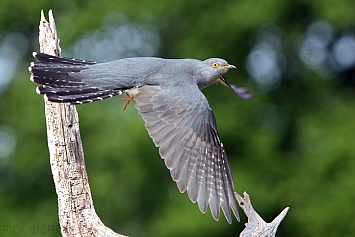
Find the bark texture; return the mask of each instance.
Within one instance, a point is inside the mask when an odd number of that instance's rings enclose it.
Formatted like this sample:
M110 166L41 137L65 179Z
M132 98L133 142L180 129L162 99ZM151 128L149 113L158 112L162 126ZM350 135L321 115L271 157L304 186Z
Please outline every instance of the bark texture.
M277 229L279 225L286 215L290 207L286 207L271 223L266 223L258 214L254 209L252 205L248 194L244 191L243 197L236 193L235 194L238 201L239 206L242 208L248 219L248 223L245 224L245 229L241 232L240 237L275 237Z
M67 103L51 103L45 99L45 112L47 127L48 144L50 156L50 163L58 199L58 207L60 226L62 236L124 236L116 233L104 225L97 215L94 208L86 171L85 166L84 154L80 136L78 115L75 106ZM59 44L59 40L57 36L55 22L51 11L49 11L49 22L46 20L42 10L39 31L39 37L40 51L44 53L57 56L61 56L61 50Z

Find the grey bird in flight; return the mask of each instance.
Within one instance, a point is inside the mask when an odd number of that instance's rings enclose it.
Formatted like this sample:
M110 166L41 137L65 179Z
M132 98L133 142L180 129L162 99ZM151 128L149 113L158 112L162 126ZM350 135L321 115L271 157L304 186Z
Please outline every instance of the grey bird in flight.
M41 53L32 53L39 62L32 62L29 68L31 75L31 81L42 85L37 88L37 92L53 102L68 102L72 104L81 104L101 100L125 93L129 98L120 98L126 101L125 109L132 99L136 101L135 107L144 119L146 128L155 145L159 148L159 152L181 193L186 191L192 202L197 202L200 210L205 214L208 204L215 220L219 219L221 207L228 222L232 222L230 208L239 222L239 218L232 176L224 146L218 133L214 114L201 90L211 84L221 84L228 87L242 99L250 99L252 96L249 89L237 87L228 83L223 76L229 69L236 68L222 59L212 58L202 61L194 59L167 59L148 57L127 58L104 63L57 57Z

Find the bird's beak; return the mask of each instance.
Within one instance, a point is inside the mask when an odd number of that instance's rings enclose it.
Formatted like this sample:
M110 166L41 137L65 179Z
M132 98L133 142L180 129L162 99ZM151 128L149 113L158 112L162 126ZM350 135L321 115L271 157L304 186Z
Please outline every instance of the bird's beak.
M224 68L228 70L230 69L234 69L237 67L233 65L228 65L226 66L221 66Z

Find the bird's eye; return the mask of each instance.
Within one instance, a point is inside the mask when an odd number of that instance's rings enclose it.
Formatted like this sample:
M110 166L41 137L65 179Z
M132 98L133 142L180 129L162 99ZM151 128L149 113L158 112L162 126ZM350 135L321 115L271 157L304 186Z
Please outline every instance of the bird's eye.
M216 68L220 65L216 62L215 62L211 64L213 65L211 66L214 68Z

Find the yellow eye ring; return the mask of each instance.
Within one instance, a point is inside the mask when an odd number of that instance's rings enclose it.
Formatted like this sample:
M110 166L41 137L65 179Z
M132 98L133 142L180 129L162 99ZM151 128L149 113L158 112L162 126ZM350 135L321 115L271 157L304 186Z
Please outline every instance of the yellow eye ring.
M220 65L216 62L215 62L211 64L213 65L211 66L214 68L216 68Z

